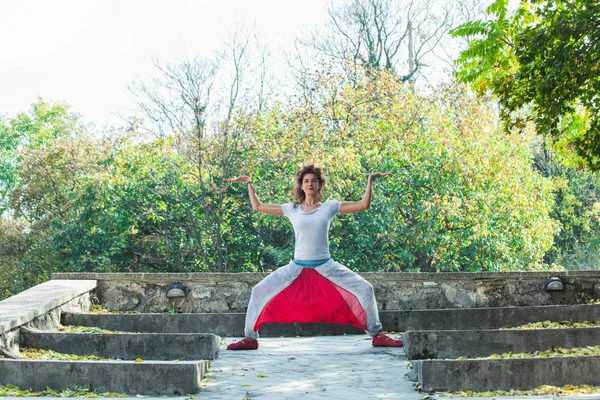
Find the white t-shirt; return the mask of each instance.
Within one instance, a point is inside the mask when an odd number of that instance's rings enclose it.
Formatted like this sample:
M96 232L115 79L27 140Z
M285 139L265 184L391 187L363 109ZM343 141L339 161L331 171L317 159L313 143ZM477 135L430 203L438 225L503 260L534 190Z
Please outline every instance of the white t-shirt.
M284 215L289 218L293 226L295 234L295 247L294 258L300 260L318 260L330 258L328 243L328 234L331 220L338 213L342 202L334 200L329 200L310 212L305 212L299 204L291 203L281 205Z

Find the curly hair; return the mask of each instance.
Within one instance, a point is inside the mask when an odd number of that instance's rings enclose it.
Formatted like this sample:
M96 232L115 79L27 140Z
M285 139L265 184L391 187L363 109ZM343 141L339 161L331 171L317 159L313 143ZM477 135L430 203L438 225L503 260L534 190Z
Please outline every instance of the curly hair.
M318 191L316 195L316 199L320 202L323 197L323 190L327 181L321 168L316 166L312 163L304 165L296 174L295 179L294 195L296 199L296 204L301 204L305 201L306 196L302 188L302 182L305 175L309 173L316 174L319 185Z

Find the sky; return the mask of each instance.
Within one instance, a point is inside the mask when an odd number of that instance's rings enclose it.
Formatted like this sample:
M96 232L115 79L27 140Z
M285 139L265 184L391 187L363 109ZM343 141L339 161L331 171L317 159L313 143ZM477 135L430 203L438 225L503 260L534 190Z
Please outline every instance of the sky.
M11 116L28 109L40 97L47 101L59 101L67 103L87 121L99 124L119 124L123 120L118 116L134 105L126 86L151 70L153 60L168 61L189 53L209 57L240 24L257 30L262 41L272 48L289 48L298 33L326 22L328 0L305 0L292 2L283 0L29 0L0 0L0 115Z

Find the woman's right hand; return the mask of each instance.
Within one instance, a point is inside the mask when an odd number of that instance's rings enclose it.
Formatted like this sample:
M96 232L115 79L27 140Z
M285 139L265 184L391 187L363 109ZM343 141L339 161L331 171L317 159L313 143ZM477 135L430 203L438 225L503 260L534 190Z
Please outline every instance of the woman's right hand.
M241 182L246 184L250 182L251 182L251 178L247 176L239 176L235 178L228 178L227 181L230 182Z

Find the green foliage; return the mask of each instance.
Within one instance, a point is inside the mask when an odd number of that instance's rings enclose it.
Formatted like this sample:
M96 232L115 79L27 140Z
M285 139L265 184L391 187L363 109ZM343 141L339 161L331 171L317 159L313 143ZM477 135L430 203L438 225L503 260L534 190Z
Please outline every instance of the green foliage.
M0 221L0 300L5 298L26 288L22 284L23 274L21 269L22 261L26 252L27 246L27 236L22 226L15 221L3 218Z
M60 139L77 135L83 131L78 115L70 112L67 105L59 103L48 103L39 98L27 113L19 113L16 117L0 119L0 214L8 209L9 197L12 192L19 184L18 166L22 159L21 152L29 150L40 150Z
M93 156L98 150L82 134L84 130L77 115L69 111L66 105L58 103L47 103L40 99L27 113L20 113L15 118L0 120L0 216L0 299L49 279L51 271L57 267L56 255L51 248L51 221L69 209L68 193L71 189L77 176L90 171L89 164L93 164Z
M529 3L521 2L518 9L512 16L508 14L508 0L497 0L488 7L487 12L492 19L485 21L476 20L468 22L452 30L450 34L456 37L465 37L471 39L468 48L461 53L455 62L460 67L456 74L459 81L470 84L476 92L483 95L490 91L502 98L501 92L513 78L519 67L515 54L515 44L516 36L522 27L535 22L535 16L530 10Z
M556 205L551 215L562 224L561 230L555 238L554 252L550 252L547 256L549 258L555 255L557 264L561 264L570 269L595 269L600 268L600 180L598 176L585 171L578 172L568 169L562 169L561 176L557 179L556 198Z
M200 171L192 158L183 153L176 138L137 144L124 139L106 155L107 171L83 176L74 189L69 217L54 220L53 248L59 255L61 268L76 271L239 271L270 270L287 262L293 254L293 235L288 220L251 212L245 185L223 185L226 177L242 173L251 175L261 199L272 204L292 201L293 175L303 162L312 161L325 165L329 180L327 197L355 201L363 195L368 171L390 171L395 176L376 181L373 207L368 212L343 216L334 221L330 244L334 256L353 270L504 270L527 269L537 265L550 245L556 226L548 216L552 204L550 183L531 171L526 143L517 137L505 137L497 130L492 106L469 96L461 88L448 88L425 99L384 72L376 79L366 79L359 88L341 87L326 78L321 82L322 102L303 106L277 104L258 115L240 113L231 123L230 129L245 129L246 134L228 174L224 174L221 144L217 137L209 137L203 147L204 166Z
M135 132L109 140L93 140L72 130L69 117L62 120L66 127L55 132L72 132L48 136L37 145L15 149L15 180L10 193L10 212L0 223L0 280L3 297L47 279L52 271L142 272L227 271L267 271L289 262L293 251L293 232L287 219L252 212L246 185L226 184L226 178L242 174L251 175L263 203L285 203L293 200L293 174L306 161L324 165L328 179L326 198L353 201L363 197L368 172L392 172L391 176L376 180L371 210L335 218L330 237L333 257L357 271L501 271L540 268L559 226L551 217L555 183L533 171L527 138L501 133L493 104L468 94L464 88L454 85L424 96L386 72L374 76L372 72L350 87L332 73L320 76L313 100L307 103L274 103L255 113L237 109L229 121L194 137L173 132L162 139L140 141ZM567 201L564 205L563 225L584 226L586 202L570 210ZM581 230L589 233L590 243L596 225L590 224ZM578 220L565 217L576 213Z
M51 220L65 214L70 208L70 197L80 177L99 171L102 157L102 149L88 137L82 135L74 138L65 137L46 144L44 148L30 148L24 149L19 152L20 161L17 170L20 183L10 194L11 208L17 217L23 218L31 223L40 224L48 224Z
M194 183L190 176L190 165L185 163L173 150L166 141L138 144L123 141L110 150L105 161L107 168L98 173L86 176L78 182L77 191L74 195L72 207L67 218L54 221L53 245L59 255L63 268L73 271L135 271L186 270L181 265L188 255L184 252L200 248L201 239L195 230L202 217L189 208L194 202Z
M597 146L596 131L597 109L592 102L597 98L598 78L598 50L597 29L589 26L598 23L598 3L574 1L565 2L521 1L514 14L509 15L507 1L496 1L488 10L491 20L470 22L454 30L453 35L473 38L468 49L461 54L457 62L460 68L457 74L459 80L469 83L480 95L492 92L500 103L500 115L508 129L528 133L532 126L549 139L545 150L534 144L535 167L539 172L555 181L554 195L556 202L550 215L562 226L555 237L553 247L544 257L546 263L562 265L570 269L598 268L600 264L597 209L599 182L596 176L584 170L582 164L597 170Z
M507 129L525 130L527 121L534 121L538 133L552 138L555 149L559 151L574 164L585 165L594 171L600 169L600 121L597 104L600 81L598 66L600 62L600 34L597 28L600 23L600 3L581 0L564 1L542 0L521 0L515 13L508 15L508 1L498 0L487 9L491 20L469 22L452 31L452 35L465 37L476 36L470 43L469 48L460 55L456 62L460 69L457 74L458 79L469 84L480 94L491 91L499 101L501 114Z
M533 104L533 119L539 131L556 138L566 136L570 138L571 148L594 170L600 169L600 116L598 112L598 98L600 92L600 32L597 28L600 24L600 3L593 1L573 0L571 1L536 1L540 6L537 13L541 23L528 26L520 34L516 54L521 66L509 90L513 93L507 107L514 110L530 103Z
M66 217L54 221L52 242L62 268L71 271L140 271L173 272L226 270L232 264L238 269L242 269L252 250L246 246L248 231L238 198L224 198L221 191L224 185L217 165L207 162L199 177L195 164L187 157L179 153L173 137L140 144L124 139L111 148L106 157L104 170L84 177L79 181L73 194L71 209ZM228 255L225 260L218 260L221 253ZM202 190L199 180L208 189Z
M325 166L329 178L328 197L344 200L358 200L363 195L367 172L386 171L394 175L376 183L373 208L369 212L341 217L334 223L331 240L334 257L356 270L473 270L514 270L531 268L538 264L551 243L557 226L548 215L552 207L551 183L530 170L530 155L525 142L517 137L504 137L496 128L494 113L490 105L470 97L459 88L450 88L427 98L418 95L389 75L384 73L375 80L367 80L357 89L346 87L331 94L328 101L303 107L276 107L258 117L250 135L255 142L247 169L256 183L266 179L268 184L259 188L259 193L271 202L282 202L292 187L291 177L303 161L315 161ZM283 229L275 222L260 221L270 228L263 239L280 236L271 233ZM283 243L265 242L265 248L276 248Z
M534 168L543 175L552 179L554 183L554 195L555 203L550 216L560 224L560 228L554 237L554 244L544 257L545 263L560 265L567 269L580 270L600 268L600 176L596 173L583 169L578 171L566 165L563 157L550 149L538 137L529 143L533 153Z

